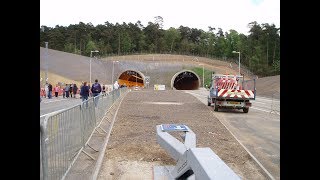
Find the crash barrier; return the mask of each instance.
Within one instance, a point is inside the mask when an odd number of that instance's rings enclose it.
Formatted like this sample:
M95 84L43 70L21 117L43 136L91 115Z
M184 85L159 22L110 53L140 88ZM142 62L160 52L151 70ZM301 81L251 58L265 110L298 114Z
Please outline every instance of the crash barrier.
M101 94L93 98L90 98L80 104L67 109L52 113L44 117L40 117L40 179L47 180L57 180L64 179L77 158L80 154L82 152L91 158L95 159L83 149L87 146L96 151L97 151L88 144L93 133L99 128L102 130L100 126L104 116L118 99L127 92L127 88L122 88L110 92L105 96Z
M154 174L154 180L167 179L199 179L203 180L216 179L232 180L241 178L233 172L210 148L196 148L196 136L192 130L187 126L185 125L169 124L156 125L157 137L157 141L161 147L165 149L173 159L177 162L176 166L155 166L153 174ZM184 142L183 143L168 133L173 131L180 131L185 133L181 136Z

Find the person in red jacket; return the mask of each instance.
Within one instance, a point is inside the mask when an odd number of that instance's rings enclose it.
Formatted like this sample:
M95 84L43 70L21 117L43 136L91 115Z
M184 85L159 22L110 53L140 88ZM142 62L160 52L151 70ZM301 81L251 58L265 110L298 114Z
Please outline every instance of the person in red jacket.
M54 89L55 96L57 99L58 95L60 89L58 85L56 85Z

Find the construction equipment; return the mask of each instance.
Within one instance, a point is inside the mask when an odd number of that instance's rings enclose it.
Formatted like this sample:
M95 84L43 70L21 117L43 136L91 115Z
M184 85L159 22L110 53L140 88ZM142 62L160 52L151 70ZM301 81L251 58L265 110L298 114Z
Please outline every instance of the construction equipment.
M249 109L252 105L250 100L255 100L256 92L255 83L255 79L251 80L244 80L244 77L239 75L229 75L217 74L213 74L210 88L210 92L208 96L208 106L214 105L214 111L218 111L219 108L244 109L243 110L244 113L248 113Z

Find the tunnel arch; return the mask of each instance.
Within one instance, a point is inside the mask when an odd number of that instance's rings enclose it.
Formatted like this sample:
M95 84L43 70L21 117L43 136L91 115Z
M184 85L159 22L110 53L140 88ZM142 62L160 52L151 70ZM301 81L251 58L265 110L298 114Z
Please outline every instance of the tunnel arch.
M141 72L136 70L132 70L130 69L123 72L118 76L117 80L119 84L120 85L124 85L124 84L128 87L136 86L144 87L144 83L145 75Z
M178 72L172 77L171 82L171 87L172 89L181 90L194 90L199 89L200 85L200 79L198 75L193 71L189 70L183 70Z

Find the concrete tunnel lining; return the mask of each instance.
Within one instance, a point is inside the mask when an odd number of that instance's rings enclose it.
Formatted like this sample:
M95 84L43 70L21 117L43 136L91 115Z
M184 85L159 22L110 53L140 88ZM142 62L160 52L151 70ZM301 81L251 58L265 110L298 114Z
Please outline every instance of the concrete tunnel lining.
M200 79L198 75L194 72L190 70L183 70L178 72L172 77L171 82L171 87L172 89L183 90L194 90L199 89L200 85Z
M141 72L136 70L132 70L130 69L122 72L117 79L117 80L119 84L120 85L126 84L126 86L130 87L134 86L138 85L136 86L144 87L144 83L145 75Z

